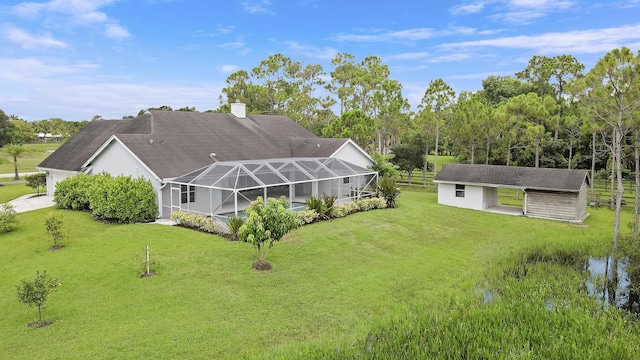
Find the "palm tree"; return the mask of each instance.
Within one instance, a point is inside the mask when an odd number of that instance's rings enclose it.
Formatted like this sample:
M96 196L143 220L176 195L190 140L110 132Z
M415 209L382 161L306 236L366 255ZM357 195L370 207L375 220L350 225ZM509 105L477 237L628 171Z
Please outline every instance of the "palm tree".
M24 153L26 152L26 150L22 145L18 144L9 144L4 146L4 151L8 154L13 157L14 167L14 171L15 175L14 180L19 180L18 165L17 159Z

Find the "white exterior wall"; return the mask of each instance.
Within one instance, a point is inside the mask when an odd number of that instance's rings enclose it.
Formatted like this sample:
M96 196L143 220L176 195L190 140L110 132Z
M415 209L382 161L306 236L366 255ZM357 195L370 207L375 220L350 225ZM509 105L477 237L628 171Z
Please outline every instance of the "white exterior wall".
M350 142L348 142L331 156L334 158L337 158L365 168L367 168L373 164L371 160L359 149Z
M486 209L498 205L498 189L496 188L488 187L484 187L483 200L483 209Z
M489 206L487 201L485 201L485 196L494 194L492 190L485 191L485 188L480 186L465 185L465 197L456 197L456 184L438 183L438 203L446 205L479 210L483 210ZM495 190L495 194L497 195L497 190Z
M91 171L87 174L98 174L103 172L107 172L112 176L116 177L120 175L131 176L134 178L142 177L151 181L156 197L156 203L160 202L159 190L162 184L151 172L144 167L142 163L137 160L122 144L117 141L112 141L93 161L91 165ZM162 210L158 206L159 211Z
M55 187L58 182L67 178L75 176L79 174L78 172L65 171L59 170L46 170L46 185L47 195L52 196L54 195Z

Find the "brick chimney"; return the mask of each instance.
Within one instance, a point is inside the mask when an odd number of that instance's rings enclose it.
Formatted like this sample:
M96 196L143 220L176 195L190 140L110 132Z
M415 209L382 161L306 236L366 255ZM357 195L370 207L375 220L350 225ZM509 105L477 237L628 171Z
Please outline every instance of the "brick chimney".
M246 118L246 104L245 104L238 101L234 103L231 103L231 114L239 118Z

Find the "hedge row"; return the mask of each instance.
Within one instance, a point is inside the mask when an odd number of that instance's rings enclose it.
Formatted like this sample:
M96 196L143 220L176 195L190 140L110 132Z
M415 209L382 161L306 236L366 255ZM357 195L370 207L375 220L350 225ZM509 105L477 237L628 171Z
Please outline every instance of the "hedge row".
M91 210L94 216L107 221L121 223L149 222L155 220L157 213L156 196L151 182L143 178L134 178L122 175L114 178L107 173L89 175L83 174L65 179L57 183L54 195L54 201L59 208L77 210Z
M230 232L222 222L213 219L209 217L205 217L200 215L181 211L175 211L170 214L170 219L185 227L190 228L209 233L218 234L226 234Z

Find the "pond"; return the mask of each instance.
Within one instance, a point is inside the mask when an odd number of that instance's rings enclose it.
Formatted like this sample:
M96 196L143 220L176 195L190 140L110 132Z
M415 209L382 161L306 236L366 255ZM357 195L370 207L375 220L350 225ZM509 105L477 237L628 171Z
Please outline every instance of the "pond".
M623 257L617 261L612 261L610 257L598 258L575 252L566 252L548 253L534 250L520 259L513 268L509 268L505 273L508 277L519 280L527 278L530 271L535 264L549 264L560 265L568 271L576 271L583 280L579 291L584 291L602 306L613 306L640 315L640 274L632 277L628 270L640 268L637 266L631 267L629 257ZM496 302L496 296L502 291L493 287L487 280L482 288L483 303ZM547 304L547 308L551 311L553 306L552 302ZM614 268L616 272L611 273Z
M624 258L615 262L610 257L604 258L589 257L585 268L589 275L585 283L588 294L604 305L611 305L640 315L640 310L639 285L637 279L632 284L632 280L627 270L629 260ZM617 279L609 286L605 286L607 277L611 278L609 271L613 271L614 265L617 272Z

